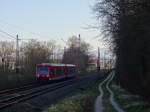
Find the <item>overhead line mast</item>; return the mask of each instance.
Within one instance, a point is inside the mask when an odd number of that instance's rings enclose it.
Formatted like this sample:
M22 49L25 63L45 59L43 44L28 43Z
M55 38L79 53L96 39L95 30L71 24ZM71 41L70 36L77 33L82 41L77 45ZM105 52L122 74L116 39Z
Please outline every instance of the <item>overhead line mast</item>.
M100 71L100 48L98 46L98 53L97 66L97 71Z
M21 39L18 38L18 34L16 37L16 73L19 73L19 40Z

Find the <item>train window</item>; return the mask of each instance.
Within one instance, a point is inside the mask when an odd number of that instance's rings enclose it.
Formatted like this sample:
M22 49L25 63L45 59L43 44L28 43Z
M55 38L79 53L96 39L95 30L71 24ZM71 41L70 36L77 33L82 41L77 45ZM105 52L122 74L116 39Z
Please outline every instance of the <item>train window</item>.
M58 69L55 69L55 70L56 75L60 74L59 73Z
M72 68L68 67L68 73L71 73L71 69Z
M72 73L72 67L70 67L70 73Z
M73 67L68 67L69 71L68 69L69 73L74 73L75 72L75 68Z
M56 75L62 75L63 73L63 69L59 68L57 68L56 71Z

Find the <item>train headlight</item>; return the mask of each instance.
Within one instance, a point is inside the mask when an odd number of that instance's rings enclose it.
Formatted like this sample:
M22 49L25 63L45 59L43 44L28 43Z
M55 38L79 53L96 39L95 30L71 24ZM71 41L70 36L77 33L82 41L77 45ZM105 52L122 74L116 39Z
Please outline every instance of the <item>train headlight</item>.
M49 75L47 73L46 77L49 78Z
M38 75L37 73L37 77L40 77L39 73Z

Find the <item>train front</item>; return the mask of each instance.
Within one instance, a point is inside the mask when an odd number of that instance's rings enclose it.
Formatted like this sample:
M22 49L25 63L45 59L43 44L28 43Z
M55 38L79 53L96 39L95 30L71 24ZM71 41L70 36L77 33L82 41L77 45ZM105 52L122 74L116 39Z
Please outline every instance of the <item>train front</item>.
M36 79L39 81L48 81L50 79L49 70L49 66L41 64L38 64L36 67Z

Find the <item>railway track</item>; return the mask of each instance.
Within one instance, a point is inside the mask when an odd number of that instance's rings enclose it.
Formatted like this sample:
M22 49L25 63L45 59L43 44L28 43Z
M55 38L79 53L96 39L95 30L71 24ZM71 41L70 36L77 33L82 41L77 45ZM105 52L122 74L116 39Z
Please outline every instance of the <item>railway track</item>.
M29 89L31 89L35 87L39 86L39 84L35 83L27 85L21 87L15 88L10 89L0 90L0 96L7 95L5 94L10 94L14 93L18 91L23 91Z
M14 92L14 94L19 91L29 90L36 87L44 86L49 84L51 83L45 83L41 84L37 83L34 83L30 84L23 86L15 88L10 89L0 90L0 99L2 95L3 96L4 95L5 96L11 94L13 94ZM55 81L55 83L56 83L56 82ZM53 83L52 82L52 84L53 84Z
M22 91L23 87L19 89L11 90L13 91L9 90L9 92L14 92L11 94L12 93L8 94L7 94L7 91L6 91L0 92L0 94L4 94L3 95L0 96L0 109L3 109L12 105L22 102L37 96L42 95L46 93L52 92L60 88L66 87L66 86L74 84L74 82L77 80L75 79L71 79L73 80L69 80L61 82L54 84L45 85L38 87L37 87L30 89L27 88L27 90L23 90ZM6 92L6 93L5 95L4 93Z

